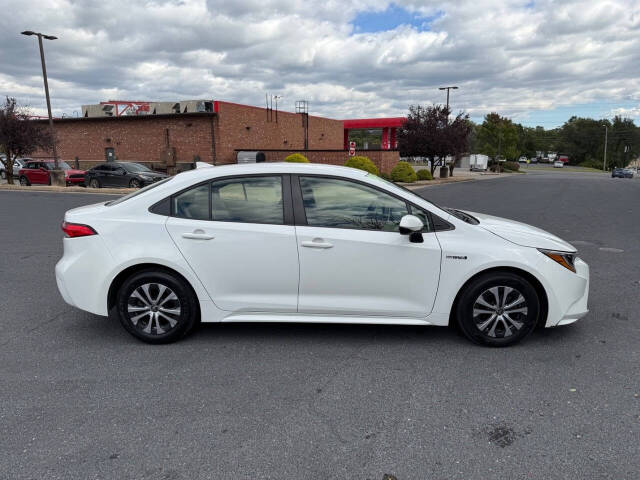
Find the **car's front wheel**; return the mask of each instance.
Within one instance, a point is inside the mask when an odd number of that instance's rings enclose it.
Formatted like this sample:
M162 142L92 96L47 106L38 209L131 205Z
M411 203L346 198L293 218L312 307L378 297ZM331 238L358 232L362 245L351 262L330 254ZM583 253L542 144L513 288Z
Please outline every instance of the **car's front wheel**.
M476 278L469 283L461 295L457 306L456 317L458 325L467 338L476 343L496 347L503 347L513 345L527 336L536 326L540 310L540 302L536 290L529 281L519 275L508 272L490 272Z
M199 311L197 298L188 285L180 278L172 274L161 271L146 270L134 274L124 281L118 291L116 301L117 313L121 323L127 331L137 338L145 342L154 344L174 342L189 332L199 322Z
M2 170L0 173L0 175L3 180L6 179L7 175L5 170Z
M130 181L129 186L131 188L137 188L135 189L141 188L141 184L140 180L134 178Z

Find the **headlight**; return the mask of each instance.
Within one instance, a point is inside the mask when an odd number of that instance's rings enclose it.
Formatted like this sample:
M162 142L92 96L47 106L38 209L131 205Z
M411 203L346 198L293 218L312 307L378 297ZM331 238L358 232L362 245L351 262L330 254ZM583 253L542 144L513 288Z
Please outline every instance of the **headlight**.
M574 263L577 257L577 253L572 253L542 249L538 249L540 252L559 264L571 271L575 273L576 271Z

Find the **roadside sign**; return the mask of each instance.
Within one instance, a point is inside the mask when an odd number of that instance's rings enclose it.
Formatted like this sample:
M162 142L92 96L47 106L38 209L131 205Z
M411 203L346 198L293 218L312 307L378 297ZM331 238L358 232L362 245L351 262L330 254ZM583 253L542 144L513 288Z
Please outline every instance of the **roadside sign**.
M356 143L355 141L351 141L349 145L350 147L350 149L355 149L356 147Z
M349 156L355 156L355 148L350 148L349 151Z

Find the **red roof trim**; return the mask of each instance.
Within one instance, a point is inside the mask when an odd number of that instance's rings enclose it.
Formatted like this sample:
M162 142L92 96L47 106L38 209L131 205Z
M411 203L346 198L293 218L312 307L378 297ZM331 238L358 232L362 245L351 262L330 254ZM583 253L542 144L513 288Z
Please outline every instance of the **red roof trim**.
M343 120L345 130L346 129L377 128L390 127L401 127L406 121L406 117L390 117L388 118L355 119Z

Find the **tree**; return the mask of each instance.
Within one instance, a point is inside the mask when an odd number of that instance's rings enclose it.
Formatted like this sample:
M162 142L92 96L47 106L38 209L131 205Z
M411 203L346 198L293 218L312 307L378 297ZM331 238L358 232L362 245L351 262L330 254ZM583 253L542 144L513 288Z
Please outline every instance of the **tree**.
M485 116L484 121L477 130L476 145L480 153L484 154L496 160L501 157L511 160L515 160L519 157L518 142L518 130L511 120L496 113L490 113Z
M611 130L611 123L607 120L596 120L589 118L580 118L573 115L559 130L557 148L558 151L569 156L571 163L578 164L590 160L602 161L604 152L605 127Z
M640 154L640 129L635 126L633 120L616 116L613 120L610 131L608 132L607 159L607 163L610 168L621 167L625 167Z
M453 176L454 167L456 163L464 153L468 152L474 129L474 124L469 120L469 116L465 114L459 113L453 121L448 125L447 133L449 140L450 154L453 155L455 160L449 163L450 176Z
M26 156L38 149L49 150L53 144L53 137L49 129L42 126L31 119L28 110L18 106L15 98L6 97L5 103L0 110L0 144L6 155L5 165L8 183L13 185L13 158Z
M449 108L439 105L428 106L410 105L406 123L398 130L398 146L401 156L412 157L427 157L431 163L431 173L434 173L436 166L444 165L447 155L457 155L467 150L472 125L469 121L469 116L461 112L457 115L453 121L449 121Z

